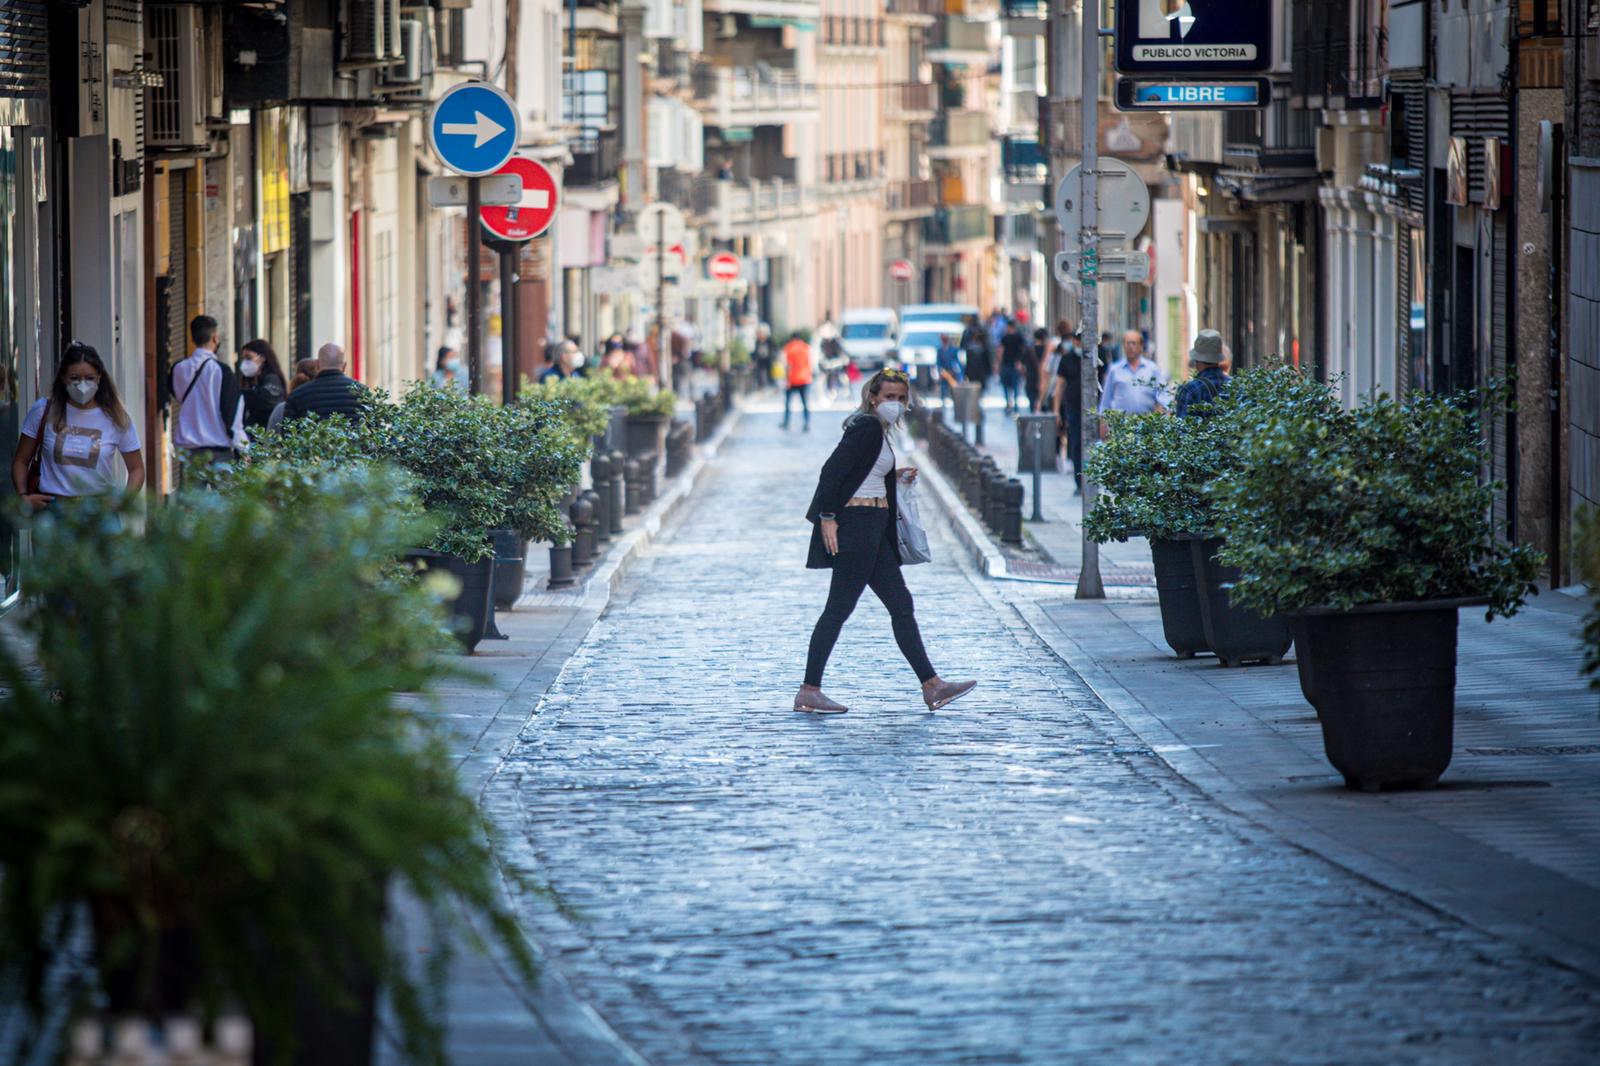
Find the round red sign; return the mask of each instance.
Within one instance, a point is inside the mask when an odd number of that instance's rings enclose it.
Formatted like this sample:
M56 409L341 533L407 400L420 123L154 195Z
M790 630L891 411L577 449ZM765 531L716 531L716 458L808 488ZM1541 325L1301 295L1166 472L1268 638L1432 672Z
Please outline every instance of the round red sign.
M500 174L517 174L524 184L520 204L509 206L482 207L480 211L482 223L492 234L505 240L522 241L536 237L545 232L553 222L559 206L560 190L549 170L537 161L521 157L513 157L495 173Z
M893 279L901 281L909 281L913 276L913 265L909 260L897 259L890 264L890 274Z
M714 254L710 259L708 266L710 276L715 280L726 283L732 282L738 279L741 273L741 264L738 256L725 252Z

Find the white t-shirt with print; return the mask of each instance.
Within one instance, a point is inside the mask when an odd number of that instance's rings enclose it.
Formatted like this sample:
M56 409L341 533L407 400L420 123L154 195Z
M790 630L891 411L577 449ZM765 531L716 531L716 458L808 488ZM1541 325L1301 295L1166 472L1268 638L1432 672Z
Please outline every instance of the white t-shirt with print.
M31 407L24 421L22 433L37 440L42 451L40 474L40 491L46 495L74 497L106 494L116 489L115 468L118 453L136 452L141 446L139 435L131 420L127 428L120 428L102 408L80 409L67 404L66 426L59 435L54 427L54 417L45 422L45 411L50 399L42 398Z

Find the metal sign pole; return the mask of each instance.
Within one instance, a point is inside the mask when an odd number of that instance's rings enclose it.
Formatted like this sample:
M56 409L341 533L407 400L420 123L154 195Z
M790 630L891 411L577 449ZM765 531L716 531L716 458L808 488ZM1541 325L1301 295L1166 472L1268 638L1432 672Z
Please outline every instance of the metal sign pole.
M1101 44L1098 3L1080 0L1080 32L1082 48L1082 159L1080 169L1080 195L1081 215L1079 239L1082 331L1084 335L1084 355L1081 402L1085 413L1080 420L1082 439L1079 453L1085 465L1099 424L1092 414L1097 407L1099 310L1098 305L1098 117ZM1079 599L1104 599L1105 595L1099 567L1098 546L1089 536L1085 525L1080 525L1082 536L1080 576L1075 595ZM1094 505L1095 487L1082 470L1082 511L1086 517Z
M1030 423L1033 468L1032 489L1032 507L1031 522L1043 522L1041 498L1043 451L1043 420L1037 420Z
M467 179L468 185L467 221L468 225L467 258L467 352L470 393L475 396L482 393L482 311L480 258L481 254L481 202L479 177L471 177Z
M665 211L657 214L657 239L656 244L657 266L656 301L657 311L657 340L658 378L660 387L670 392L672 388L671 344L666 331L665 284Z
M517 329L516 280L515 264L520 245L504 241L500 247L501 328L502 346L502 400L507 407L516 401L520 387L520 365Z

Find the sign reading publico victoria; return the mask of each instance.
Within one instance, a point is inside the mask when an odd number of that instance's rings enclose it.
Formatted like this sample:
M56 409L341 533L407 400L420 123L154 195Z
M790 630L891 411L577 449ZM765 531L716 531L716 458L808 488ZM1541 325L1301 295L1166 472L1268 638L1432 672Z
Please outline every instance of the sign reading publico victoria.
M1274 23L1271 5L1255 0L1121 0L1116 7L1116 65L1122 73L1192 76L1268 69L1272 60Z

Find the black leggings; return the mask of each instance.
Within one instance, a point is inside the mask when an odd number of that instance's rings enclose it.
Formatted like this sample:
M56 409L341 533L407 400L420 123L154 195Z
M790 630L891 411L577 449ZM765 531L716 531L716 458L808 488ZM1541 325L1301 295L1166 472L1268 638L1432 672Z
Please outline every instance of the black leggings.
M914 613L913 599L906 585L890 537L896 534L887 508L847 507L839 514L839 553L833 557L832 581L825 608L811 636L805 676L806 685L820 686L825 668L845 621L849 618L864 588L870 587L889 611L896 643L922 683L937 676L925 652Z

